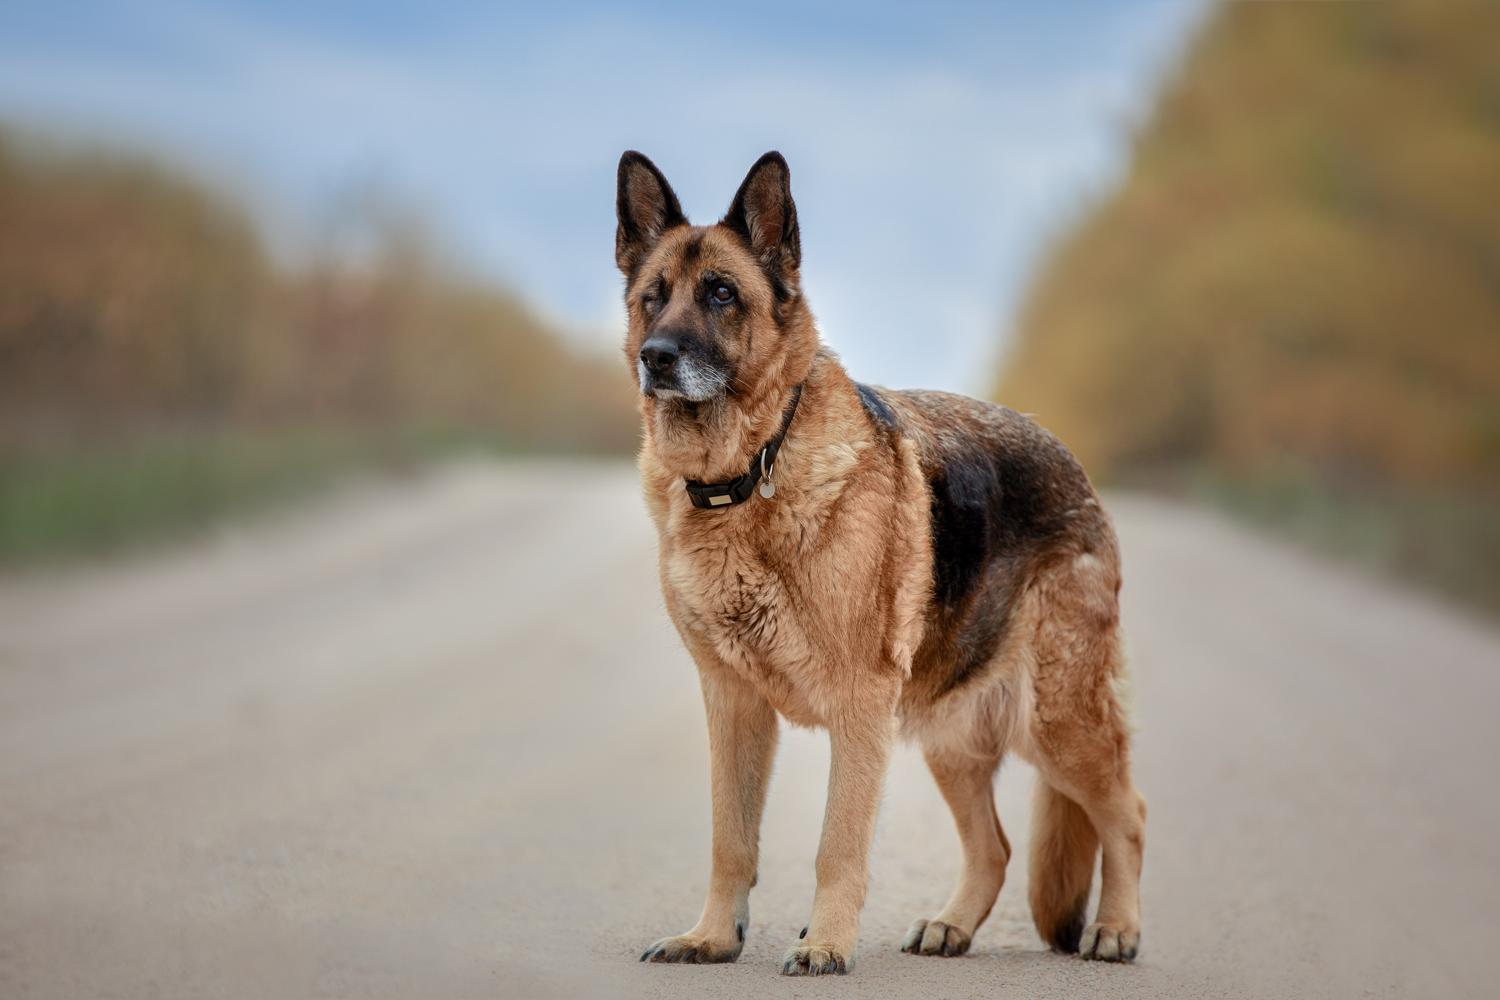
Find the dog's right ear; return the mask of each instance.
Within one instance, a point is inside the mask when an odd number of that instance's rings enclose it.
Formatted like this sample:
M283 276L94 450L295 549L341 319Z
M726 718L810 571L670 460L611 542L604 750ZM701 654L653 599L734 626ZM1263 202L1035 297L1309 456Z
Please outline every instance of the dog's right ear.
M642 154L631 149L622 155L618 166L616 257L617 267L630 278L665 231L687 222L677 197L658 168Z

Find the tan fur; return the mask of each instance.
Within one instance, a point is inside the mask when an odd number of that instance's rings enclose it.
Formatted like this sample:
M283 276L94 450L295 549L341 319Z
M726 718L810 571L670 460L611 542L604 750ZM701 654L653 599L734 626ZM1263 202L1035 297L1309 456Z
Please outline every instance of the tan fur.
M1032 822L1029 898L1034 923L1040 936L1052 947L1065 951L1076 951L1082 931L1098 849L1098 838L1083 809L1045 781L1039 781L1035 789Z
M691 931L654 943L642 957L657 961L724 961L740 954L758 862L758 828L776 740L776 716L830 732L832 763L811 918L782 965L790 973L841 972L852 966L879 796L892 742L898 732L919 741L960 831L964 874L938 916L915 924L902 949L923 954L961 954L995 902L1011 851L993 807L992 775L1011 750L1034 762L1041 775L1031 882L1034 914L1043 937L1059 948L1077 947L1080 926L1062 932L1086 899L1097 841L1105 853L1099 918L1081 935L1086 955L1133 958L1139 935L1138 890L1145 810L1130 781L1128 733L1112 687L1119 673L1118 552L1107 521L1072 458L1029 420L952 396L883 393L895 428L876 420L833 354L819 345L811 314L797 289L796 240L776 246L785 177L752 175L742 191L752 210L743 229L674 225L637 247L623 218L618 253L630 280L626 356L632 364L650 330L696 321L690 290L701 273L729 276L739 291L735 311L715 318L715 347L735 378L723 397L697 404L643 396L640 465L646 504L659 532L659 571L668 611L700 671L708 721L713 800L713 862L706 907ZM1037 505L1046 527L1002 546L977 576L936 593L941 476L956 447L975 440L1036 457L1038 489L1059 491ZM805 387L775 468L776 495L719 511L693 508L683 481L734 478L779 427L794 385ZM655 212L628 183L622 163L622 211ZM665 302L644 301L653 286L675 289ZM977 647L989 652L958 670L954 663ZM778 297L772 277L793 291ZM785 218L796 220L786 193Z

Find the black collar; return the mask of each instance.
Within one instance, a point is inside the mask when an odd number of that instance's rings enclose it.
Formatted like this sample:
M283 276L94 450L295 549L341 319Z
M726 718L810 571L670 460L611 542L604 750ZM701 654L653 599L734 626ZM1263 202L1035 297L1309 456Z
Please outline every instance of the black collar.
M778 432L752 457L747 473L726 482L709 484L694 480L685 480L685 488L694 507L708 509L738 505L749 498L764 474L767 482L762 488L762 495L768 497L775 493L770 478L776 458L796 411L804 385L800 384L794 388Z

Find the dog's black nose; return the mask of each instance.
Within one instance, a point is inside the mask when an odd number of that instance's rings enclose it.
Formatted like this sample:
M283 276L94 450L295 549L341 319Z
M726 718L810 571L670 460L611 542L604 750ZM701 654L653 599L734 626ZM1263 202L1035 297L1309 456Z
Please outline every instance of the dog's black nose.
M645 342L640 351L640 358L650 373L659 375L667 372L674 366L679 356L679 346L675 341L664 338L655 337Z

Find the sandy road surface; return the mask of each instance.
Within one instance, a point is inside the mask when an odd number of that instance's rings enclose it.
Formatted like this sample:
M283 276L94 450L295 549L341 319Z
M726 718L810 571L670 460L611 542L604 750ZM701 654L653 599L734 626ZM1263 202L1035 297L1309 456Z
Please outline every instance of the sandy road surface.
M0 997L607 996L1495 996L1491 956L1500 938L1500 635L1408 595L1328 569L1193 510L1132 498L1113 501L1126 555L1126 611L1136 678L1139 783L1150 800L1142 961L1128 969L1045 954L1025 915L1025 853L1014 858L1000 904L964 959L916 958L896 952L907 922L942 906L957 870L956 834L915 751L900 751L887 786L857 969L842 980L786 980L776 974L780 953L806 920L828 754L820 734L787 732L772 789L748 945L736 966L638 966L639 949L695 920L708 866L706 739L693 670L670 629L654 584L653 539L629 467L466 465L396 486L358 490L202 544L108 568L0 579ZM1000 775L1001 818L1024 853L1031 775L1014 765Z

